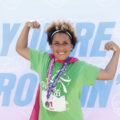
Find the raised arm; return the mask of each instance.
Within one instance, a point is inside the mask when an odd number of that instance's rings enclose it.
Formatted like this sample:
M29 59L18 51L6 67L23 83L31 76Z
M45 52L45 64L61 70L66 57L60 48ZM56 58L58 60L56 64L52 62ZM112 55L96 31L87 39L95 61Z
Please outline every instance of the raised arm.
M106 67L105 69L101 69L101 70L97 78L97 80L112 80L114 77L117 69L119 58L120 53L120 49L118 45L117 45L113 42L109 42L105 45L105 49L108 50L113 50L114 52L112 57L110 61Z
M29 60L30 60L29 52L28 43L28 38L30 27L39 29L40 28L40 24L36 21L32 21L34 22L27 22L24 27L18 39L16 46L16 50L20 55Z

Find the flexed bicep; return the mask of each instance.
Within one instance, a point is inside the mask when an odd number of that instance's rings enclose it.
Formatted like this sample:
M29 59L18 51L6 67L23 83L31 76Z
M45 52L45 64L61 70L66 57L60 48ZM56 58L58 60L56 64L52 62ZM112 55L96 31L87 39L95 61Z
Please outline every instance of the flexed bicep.
M29 52L28 43L28 38L30 27L38 29L40 28L40 24L36 21L32 21L34 22L27 22L24 27L18 39L16 46L16 50L20 55L29 60L30 60Z

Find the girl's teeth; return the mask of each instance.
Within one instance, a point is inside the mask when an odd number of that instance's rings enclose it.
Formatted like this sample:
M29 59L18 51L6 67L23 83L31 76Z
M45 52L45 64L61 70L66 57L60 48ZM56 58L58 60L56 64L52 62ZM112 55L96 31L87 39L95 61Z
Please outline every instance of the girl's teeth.
M62 55L63 54L65 53L58 53Z

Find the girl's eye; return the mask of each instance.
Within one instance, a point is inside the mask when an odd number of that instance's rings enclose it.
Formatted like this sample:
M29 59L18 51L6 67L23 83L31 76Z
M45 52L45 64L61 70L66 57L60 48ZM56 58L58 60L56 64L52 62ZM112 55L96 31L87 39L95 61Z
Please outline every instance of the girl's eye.
M65 46L69 44L65 42L63 45Z
M60 44L56 43L54 45L58 46Z

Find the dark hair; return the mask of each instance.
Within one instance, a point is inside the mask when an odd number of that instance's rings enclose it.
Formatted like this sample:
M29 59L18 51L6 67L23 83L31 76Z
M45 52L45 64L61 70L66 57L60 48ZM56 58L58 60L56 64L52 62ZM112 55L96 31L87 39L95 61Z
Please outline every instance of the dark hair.
M54 35L52 37L52 35L55 31L60 30L59 34L62 30L62 33L65 33L65 35L67 31L71 36L71 40L70 38L72 45L73 43L73 49L75 47L77 40L77 36L75 32L75 29L71 23L64 21L55 21L57 22L53 22L47 27L46 31L48 39L47 40L50 45L52 44L53 37Z

